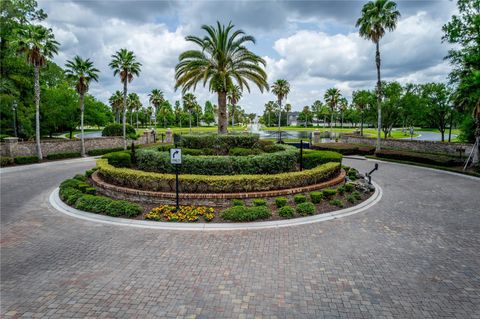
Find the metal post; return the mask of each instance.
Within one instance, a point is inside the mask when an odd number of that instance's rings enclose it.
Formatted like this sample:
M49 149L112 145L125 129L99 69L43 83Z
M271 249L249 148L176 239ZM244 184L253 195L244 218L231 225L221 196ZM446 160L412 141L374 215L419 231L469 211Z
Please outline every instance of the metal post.
M303 140L301 140L300 143L300 171L304 170L303 169Z

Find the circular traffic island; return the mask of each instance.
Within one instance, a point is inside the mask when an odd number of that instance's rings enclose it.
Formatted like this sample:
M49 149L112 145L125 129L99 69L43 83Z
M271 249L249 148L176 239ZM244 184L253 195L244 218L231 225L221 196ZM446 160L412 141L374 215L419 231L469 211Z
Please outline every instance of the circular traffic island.
M62 183L59 189L59 196L64 203L79 210L108 216L162 222L215 223L273 221L328 213L357 205L370 198L375 189L359 175L355 169L341 165L342 155L328 151L306 150L301 151L293 146L262 141L254 134L236 135L183 135L178 145L182 150L182 164L178 167L170 163L170 145L156 145L140 149L110 153L97 160L97 167ZM176 207L176 170L180 171L178 178L178 194L180 206Z

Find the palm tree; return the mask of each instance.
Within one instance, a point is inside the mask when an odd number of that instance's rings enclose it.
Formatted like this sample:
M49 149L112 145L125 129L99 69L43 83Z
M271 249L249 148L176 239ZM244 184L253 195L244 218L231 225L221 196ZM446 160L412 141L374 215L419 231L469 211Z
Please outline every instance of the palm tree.
M155 111L155 126L156 128L157 120L157 115L159 108L165 101L164 97L164 93L161 90L157 89L153 89L149 95L149 102L154 105Z
M127 99L127 109L129 110L130 114L130 125L133 125L133 115L134 111L140 109L142 105L139 97L137 93L129 93Z
M183 97L183 101L184 109L188 111L189 115L189 120L190 134L192 133L192 129L191 120L193 110L194 110L197 103L195 95L194 95L191 93L186 93Z
M360 129L360 135L363 136L363 132L364 114L365 110L369 107L371 99L371 94L369 91L363 90L359 90L361 91L354 91L352 95L352 102L359 111L360 113L361 124Z
M36 124L36 143L37 157L41 160L43 159L40 141L40 85L39 80L40 72L40 68L46 66L48 58L52 58L58 51L59 43L55 39L52 30L39 25L26 25L25 27L18 30L16 43L18 46L20 52L25 54L28 62L30 64L34 67L34 85L36 117L35 116Z
M292 107L290 103L288 103L285 105L286 119L286 126L289 126L288 119L288 114L292 109Z
M176 122L179 122L180 127L182 127L182 110L180 105L180 101L176 100L175 103L174 111L176 119Z
M330 129L332 128L333 116L334 113L337 108L341 98L342 98L340 91L336 88L331 88L326 91L326 92L324 96L324 99L327 105L329 106L331 114Z
M115 114L115 121L119 123L120 123L120 117L119 119L120 113L121 108L122 110L123 98L121 91L117 90L109 99L109 104L111 105L112 109L112 110Z
M209 34L203 38L187 35L186 40L197 44L202 50L191 50L183 52L179 57L179 62L176 67L176 81L175 88L182 87L183 94L191 89L195 89L198 83L203 83L204 87L209 81L209 90L218 94L218 132L226 135L228 123L226 115L227 91L236 83L243 92L244 86L250 92L248 81L254 82L262 93L264 89L268 90L267 75L264 69L266 61L247 49L246 44L250 42L255 43L254 37L247 35L241 30L233 30L234 26L230 22L227 27L217 22L217 27L205 25L201 28Z
M391 31L395 29L398 20L400 16L400 12L396 8L396 3L389 0L375 0L369 2L362 7L362 16L357 20L356 27L359 27L359 34L366 39L373 41L376 46L376 56L377 80L377 96L378 118L378 129L376 150L380 150L381 136L381 93L382 95L381 84L380 67L381 63L379 45L379 41L385 34L386 30Z
M268 116L268 126L272 125L271 124L270 119L271 113L275 108L275 103L274 101L270 101L265 104L265 111L267 112Z
M272 93L276 94L277 99L279 112L278 121L278 131L280 131L281 119L282 104L282 100L285 98L286 99L290 91L290 85L287 80L281 79L279 79L275 81L275 82L272 86Z
M93 62L88 59L85 60L76 55L72 61L67 60L65 72L68 78L76 82L75 85L76 90L80 97L80 102L81 119L80 123L81 129L81 155L84 156L86 155L85 151L84 134L84 98L86 93L88 92L90 81L98 81L98 76L99 70L93 66Z
M134 76L139 76L141 69L141 63L138 62L133 51L129 51L126 49L121 49L112 56L112 60L109 65L114 71L114 76L119 75L121 82L123 85L123 129L124 149L127 150L126 129L126 123L127 101L127 84L133 80Z
M344 114L348 106L348 101L345 97L341 97L340 101L339 102L339 108L341 116L341 128L343 128L344 116Z
M227 97L228 101L232 106L232 110L231 114L232 118L232 129L234 129L234 118L236 105L241 98L242 96L242 92L239 86L237 85L233 85L227 93Z
M151 127L151 117L153 113L153 110L151 105L149 105L146 109L146 115L148 118L147 124L148 122Z

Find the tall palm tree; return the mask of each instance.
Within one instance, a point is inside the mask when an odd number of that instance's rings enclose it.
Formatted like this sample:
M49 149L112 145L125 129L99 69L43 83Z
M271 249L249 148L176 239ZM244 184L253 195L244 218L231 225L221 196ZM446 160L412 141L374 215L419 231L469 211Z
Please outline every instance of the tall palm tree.
M92 80L98 82L98 76L99 70L94 67L93 62L88 59L85 60L78 56L75 56L73 61L67 60L65 74L66 72L67 77L75 81L75 86L76 90L79 95L80 99L79 99L81 115L81 119L80 123L81 129L81 155L86 157L84 138L84 99L85 95L88 91L89 85Z
M286 118L286 126L289 126L288 119L288 114L292 109L292 105L289 103L288 102L285 106Z
M333 116L334 112L337 110L340 100L342 97L340 92L339 89L335 88L329 88L324 95L324 99L327 105L329 106L331 115L330 128L331 129L332 128Z
M155 111L155 126L156 128L157 120L157 115L159 108L165 101L164 95L163 91L162 91L158 89L153 89L149 95L149 99L150 103L154 105Z
M282 102L284 98L286 99L290 91L290 85L288 81L283 79L277 79L272 86L272 93L276 95L278 104L279 115L278 116L278 131L280 131L281 122Z
M197 103L195 95L191 93L186 93L183 97L183 101L184 109L188 111L189 115L189 119L190 135L192 132L192 125L191 121L192 113L193 112L195 108Z
M241 30L233 30L234 26L230 22L227 27L217 22L217 26L202 25L202 29L208 33L203 39L195 36L187 36L186 40L199 46L201 50L191 50L183 52L179 57L179 62L176 67L176 81L175 88L182 87L183 94L191 89L195 89L198 83L203 83L204 87L209 81L209 90L218 94L218 132L226 135L228 124L226 114L227 95L228 89L236 83L242 91L244 87L250 92L248 81L254 82L262 93L264 89L268 90L267 75L264 69L266 64L265 60L248 50L246 46L249 42L255 43L254 37L247 35Z
M130 125L134 126L133 125L133 114L142 107L142 105L139 97L137 93L129 93L127 97L127 109L129 110L130 114Z
M112 108L112 110L115 114L115 121L119 123L120 123L120 112L122 108L123 102L123 96L121 91L117 90L109 99L109 103Z
M36 117L35 116L36 126L36 143L37 157L41 160L43 159L40 140L40 85L39 81L40 73L40 68L46 66L48 58L52 58L54 54L58 53L59 43L55 39L52 30L39 25L26 25L25 27L18 30L17 38L15 42L18 46L20 52L25 54L27 59L28 63L32 65L34 69L34 85Z
M151 117L153 113L153 110L151 105L149 105L146 109L146 116L148 117L147 124L149 123L150 127L151 125Z
M241 98L242 96L242 92L239 86L237 85L235 85L231 87L227 93L227 97L228 101L232 106L232 110L231 114L232 118L232 130L234 127L234 121L235 111L236 105Z
M268 126L272 125L271 124L270 120L271 116L271 114L275 108L275 103L274 101L270 101L265 104L265 111L267 112L268 116Z
M389 0L375 0L369 2L362 7L362 16L356 21L356 27L359 27L359 34L366 39L370 40L376 44L376 53L377 83L377 97L378 119L378 129L376 150L380 150L381 136L381 96L382 92L381 87L381 82L380 67L381 63L379 45L380 39L384 36L386 31L393 31L396 27L397 22L400 16L400 12L396 8L396 3Z
M176 119L176 122L178 122L181 128L182 126L182 110L180 105L180 101L176 100L178 101L175 101L174 111Z
M124 149L127 150L126 129L126 123L127 101L127 84L131 82L135 76L139 76L141 69L141 63L136 60L136 57L133 51L129 51L126 49L121 49L112 56L112 60L109 65L114 71L114 76L119 75L121 82L123 85L123 129Z

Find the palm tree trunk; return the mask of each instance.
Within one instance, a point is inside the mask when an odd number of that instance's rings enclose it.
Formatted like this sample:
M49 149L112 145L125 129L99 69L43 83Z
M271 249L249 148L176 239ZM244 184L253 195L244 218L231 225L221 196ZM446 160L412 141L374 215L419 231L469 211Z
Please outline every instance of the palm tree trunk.
M227 128L228 122L226 115L226 92L218 92L218 133L221 134L226 134L227 132Z
M448 142L451 142L451 137L453 122L453 109L450 114L450 120L449 129Z
M278 124L278 130L280 133L281 118L282 102L281 100L277 101L279 102L279 109Z
M189 111L189 123L190 131L189 129L191 135L192 132L191 117L192 113L191 115L191 111Z
M136 113L136 127L138 130L138 110Z
M288 111L286 111L286 126L288 127L289 126L288 121Z
M341 112L341 128L343 128L343 123L344 117L343 112Z
M330 129L332 129L333 117L333 110L332 110L330 122L329 125L330 123L329 127L330 125Z
M361 126L360 135L363 136L363 120L364 122L363 115L363 111L361 114Z
M376 45L376 57L377 79L377 97L378 119L378 129L377 136L376 151L379 151L381 148L381 128L382 124L381 111L381 80L380 67L381 63L379 47L379 43L377 40Z
M127 77L128 79L127 75L125 78L123 92L123 134L124 146L124 150L127 150L126 130L126 121L127 103Z
M34 69L34 89L35 93L36 121L36 143L37 157L41 160L43 159L40 140L40 95L39 74L39 66L35 66Z
M84 94L80 94L80 102L81 120L81 124L80 122L81 130L81 156L84 157L86 156L85 146L84 137Z
M235 106L233 103L232 108L232 115L231 113L232 119L232 131L234 128L234 122L235 124L234 119L235 110Z

